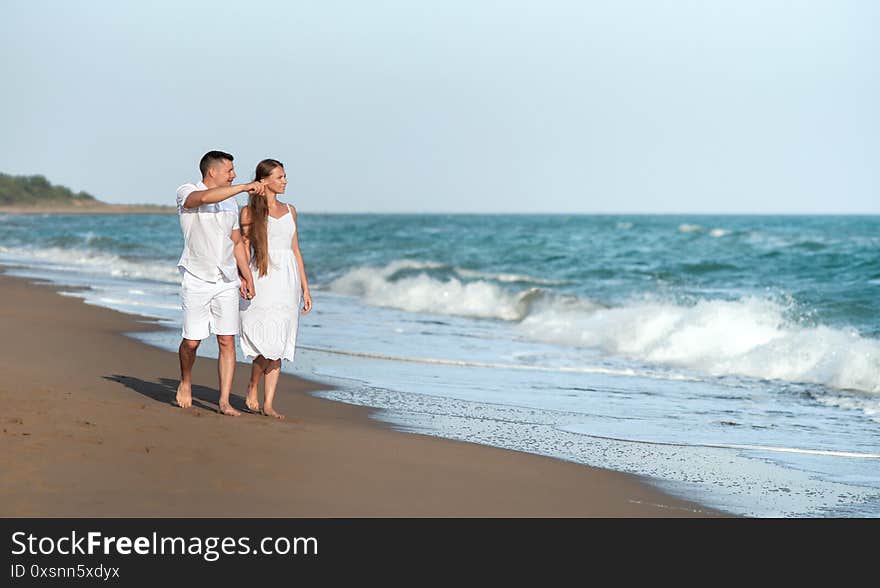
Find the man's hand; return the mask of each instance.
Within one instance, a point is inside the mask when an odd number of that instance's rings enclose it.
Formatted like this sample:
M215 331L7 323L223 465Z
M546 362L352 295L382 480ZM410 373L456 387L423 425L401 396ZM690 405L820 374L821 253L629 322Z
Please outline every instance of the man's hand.
M266 187L264 183L260 181L255 181L246 185L246 190L245 190L248 194L264 196Z

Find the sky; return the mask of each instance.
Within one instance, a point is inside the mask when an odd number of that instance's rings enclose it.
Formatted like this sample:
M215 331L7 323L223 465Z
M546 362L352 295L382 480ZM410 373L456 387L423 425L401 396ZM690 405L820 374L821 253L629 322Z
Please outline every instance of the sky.
M38 175L109 202L173 204L177 185L199 179L198 162L203 153L215 148L233 153L239 181L250 181L258 161L268 156L284 162L289 180L287 199L308 212L617 213L880 213L880 2L835 0L589 1L537 0L206 1L3 0L0 44L0 173Z

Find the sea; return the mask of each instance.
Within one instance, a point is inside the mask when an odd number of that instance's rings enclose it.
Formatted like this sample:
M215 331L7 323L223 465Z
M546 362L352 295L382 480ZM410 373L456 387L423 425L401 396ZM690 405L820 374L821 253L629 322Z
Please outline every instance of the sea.
M640 475L662 490L737 515L753 517L877 517L880 513L880 216L811 216L320 214L300 212L298 231L314 302L314 311L301 317L296 360L282 369L326 384L322 397L378 409L374 416L395 429L521 451ZM179 256L183 242L177 215L34 215L0 215L0 260L9 274L51 281L65 294L96 304L158 320L163 330L134 336L153 346L175 351L180 341ZM210 339L200 347L200 355L216 357L216 346Z

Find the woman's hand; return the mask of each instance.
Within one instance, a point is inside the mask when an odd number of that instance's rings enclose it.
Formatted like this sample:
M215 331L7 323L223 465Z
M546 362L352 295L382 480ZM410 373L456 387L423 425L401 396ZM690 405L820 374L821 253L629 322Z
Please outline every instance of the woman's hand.
M239 291L242 298L249 300L253 298L255 294L254 286L252 282L242 278Z
M302 313L305 314L311 310L312 306L312 302L309 290L303 290L303 306Z

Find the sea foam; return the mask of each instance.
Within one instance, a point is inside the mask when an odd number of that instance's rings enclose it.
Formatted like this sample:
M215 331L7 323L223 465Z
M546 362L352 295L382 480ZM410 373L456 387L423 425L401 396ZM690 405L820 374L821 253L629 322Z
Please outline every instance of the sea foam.
M65 248L56 247L31 249L18 247L6 249L0 252L12 262L22 264L33 263L56 271L69 272L85 272L115 277L144 279L170 283L180 283L180 275L175 262L164 263L156 260L142 260L126 259L114 254L101 252L91 249Z
M363 267L352 270L330 283L329 289L335 293L363 298L368 304L395 308L412 312L423 312L479 318L492 318L506 320L519 320L527 313L529 300L537 290L528 290L518 293L510 293L496 284L482 280L467 282L454 278L443 280L421 273L417 275L391 279L402 268L410 269L412 265L396 262L384 268Z
M785 305L773 300L756 297L744 297L738 300L703 300L692 306L663 302L637 302L613 308L600 308L583 311L562 309L555 305L536 309L517 326L529 338L545 342L598 348L610 355L627 357L648 363L688 368L714 376L734 375L826 385L835 388L880 394L880 341L860 336L855 330L825 326L802 326L788 318Z

